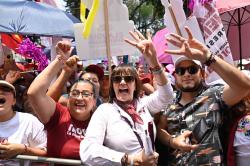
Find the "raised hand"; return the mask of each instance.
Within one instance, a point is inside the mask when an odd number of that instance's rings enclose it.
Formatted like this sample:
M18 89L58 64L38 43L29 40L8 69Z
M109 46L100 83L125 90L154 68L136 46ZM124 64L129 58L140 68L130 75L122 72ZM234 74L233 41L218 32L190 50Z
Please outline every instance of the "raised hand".
M68 41L59 41L56 46L56 54L59 55L60 55L67 59L69 58L73 49L71 46L71 43Z
M198 60L203 63L205 63L210 55L210 51L209 50L206 46L196 39L193 36L189 28L187 27L185 27L185 29L188 35L188 37L187 39L176 34L170 34L171 38L168 37L167 40L169 42L175 46L181 48L178 50L165 50L166 53L176 55L184 55L191 59Z
M63 68L63 70L67 71L65 72L72 73L74 71L76 71L77 67L77 61L79 61L79 57L75 55L74 55L70 57L66 62Z
M79 57L76 55L71 56L66 62L66 65L71 68L74 67L76 67L78 60L79 62Z
M152 42L151 35L148 31L147 35L147 39L138 31L136 30L135 32L129 31L130 35L135 39L133 40L125 39L126 42L140 50L144 57L147 61L150 66L150 67L154 67L158 65L160 63L158 63L156 51L154 47Z

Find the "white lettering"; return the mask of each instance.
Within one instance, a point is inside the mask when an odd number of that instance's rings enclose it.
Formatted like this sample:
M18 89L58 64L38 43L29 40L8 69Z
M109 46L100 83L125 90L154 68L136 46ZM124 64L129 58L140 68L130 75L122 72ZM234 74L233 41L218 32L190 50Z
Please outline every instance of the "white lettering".
M85 128L78 128L73 126L75 125L71 124L70 123L68 130L67 131L67 135L69 135L75 137L79 139L83 139L85 134L86 130Z

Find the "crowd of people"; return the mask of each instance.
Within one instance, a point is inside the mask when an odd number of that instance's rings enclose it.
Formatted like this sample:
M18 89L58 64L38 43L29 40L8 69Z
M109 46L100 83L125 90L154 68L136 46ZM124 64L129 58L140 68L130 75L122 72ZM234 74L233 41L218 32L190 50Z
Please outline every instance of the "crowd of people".
M15 157L20 154L81 160L86 165L96 166L101 165L141 166L192 165L248 165L250 158L250 128L250 110L249 98L250 86L250 77L236 68L210 52L206 46L194 38L188 27L186 27L187 39L176 34L171 34L166 41L174 45L179 49L173 50L165 50L166 54L179 55L174 64L173 68L166 68L158 61L155 48L152 42L150 34L145 37L138 31L130 32L132 39L124 39L127 43L137 48L150 68L148 73L145 73L143 65L139 63L134 65L126 64L120 64L108 72L97 64L92 64L83 68L77 65L79 60L76 55L71 55L72 50L71 43L64 41L58 42L56 46L56 58L50 62L48 66L36 76L28 76L18 71L9 70L1 73L0 88L0 165L19 165ZM205 81L206 75L204 68L206 65L217 73L223 81L212 85L207 85Z

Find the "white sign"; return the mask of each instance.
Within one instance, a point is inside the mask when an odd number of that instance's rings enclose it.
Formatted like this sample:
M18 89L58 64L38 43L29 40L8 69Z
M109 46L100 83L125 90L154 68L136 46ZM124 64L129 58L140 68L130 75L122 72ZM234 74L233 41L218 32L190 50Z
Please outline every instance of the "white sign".
M182 0L170 0L170 4L167 0L160 0L165 7L164 23L170 32L177 33L176 25L177 23L180 30L182 36L187 37L187 34L184 29L185 25L189 27L194 37L203 43L206 44L210 51L223 59L228 62L232 64L232 58L231 53L221 21L219 15L214 6L210 3L210 7L209 5L210 10L206 9L202 6L195 6L194 9L193 16L187 19L185 15L184 10L179 10L183 8L183 4ZM207 73L206 82L210 83L220 78L217 74L209 68L206 67L206 75ZM174 63L178 56L172 56ZM170 44L169 47L171 49L177 49ZM201 4L200 0L195 2ZM175 19L174 21L173 14ZM173 11L171 14L171 10Z
M136 49L125 42L123 38L130 38L129 31L134 31L134 25L132 21L129 21L128 14L128 10L126 6L122 2L122 0L108 0L109 29L110 45L111 56L130 55L135 53ZM105 24L104 19L104 10L103 1L105 0L100 0L100 6L97 13L92 26L90 36L86 39L84 39L82 33L83 33L84 25L80 23L74 25L75 36L77 52L78 56L83 60L100 59L107 57L106 48ZM91 6L88 3L87 7Z
M202 3L197 1L194 6L193 13L197 18L199 22L201 29L202 29L205 40L205 42L207 46L213 54L219 57L227 62L231 64L233 64L233 60L231 52L229 45L221 19L213 1L209 2L207 2L203 5ZM208 83L210 83L218 79L220 79L219 75L209 68L206 68L206 72L207 76L206 81Z
M192 33L194 37L203 43L204 43L204 41L201 30L200 31L199 25L196 18L194 17L193 16L187 19L185 15L184 10L179 10L182 9L183 9L183 4L182 0L170 0L170 4L168 1L169 0L161 0L161 1L165 8L164 23L170 33L177 33L178 35L178 29L179 29L181 34L180 35L187 38L188 36L187 32L186 34L185 26L188 26ZM174 63L179 56L175 55L174 56L173 54L172 59ZM170 43L169 45L169 49L178 49Z

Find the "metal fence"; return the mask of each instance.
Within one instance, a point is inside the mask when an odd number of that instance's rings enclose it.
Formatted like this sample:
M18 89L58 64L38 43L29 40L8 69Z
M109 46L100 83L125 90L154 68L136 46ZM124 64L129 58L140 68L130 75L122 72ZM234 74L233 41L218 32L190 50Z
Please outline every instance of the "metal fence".
M19 164L20 166L24 166L24 161L28 161L38 163L47 163L47 165L52 166L54 166L54 164L58 164L71 165L83 166L84 165L81 161L81 160L66 159L58 158L41 157L37 156L21 155L17 155L19 156L15 156L17 157L15 158L19 160Z

